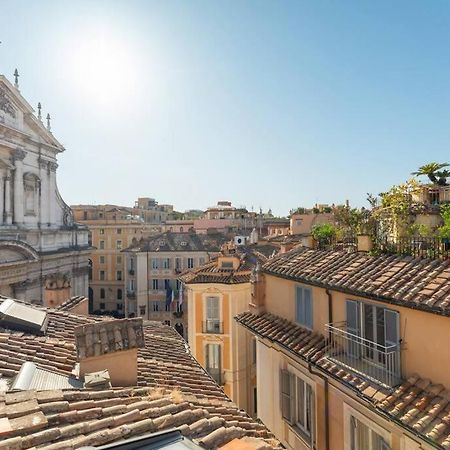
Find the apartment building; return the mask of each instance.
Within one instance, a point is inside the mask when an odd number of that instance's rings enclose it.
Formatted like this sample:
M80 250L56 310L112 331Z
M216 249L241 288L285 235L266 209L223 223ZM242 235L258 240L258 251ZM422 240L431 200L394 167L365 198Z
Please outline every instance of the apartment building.
M236 321L256 338L257 415L288 449L361 450L391 450L450 449L450 349L447 344L450 338L450 274L448 261L411 258L398 255L372 256L362 252L326 251L300 247L269 260L253 278L253 296L248 311L237 315ZM248 349L243 345L238 351L245 353ZM239 355L243 360L249 356Z
M123 254L126 258L125 275L126 291L126 317L140 316L148 320L156 320L172 326L182 335L187 337L187 326L186 303L180 293L180 283L178 279L181 272L194 269L204 264L219 253L222 245L226 242L226 238L222 234L198 235L194 233L174 232L168 232L134 241L125 249Z
M129 208L112 205L75 205L72 209L77 220L88 227L92 246L91 263L89 278L89 292L90 312L100 314L109 313L122 318L125 314L125 264L122 250L131 245L133 241L158 232L160 228L153 225L144 223L138 216L132 215Z
M251 277L258 264L265 262L268 258L257 247L250 249L227 245L217 258L194 270L179 277L184 284L184 290L189 308L188 315L190 348L195 357L235 403L251 415L256 415L256 339L243 327L238 327L233 317L247 310L251 299ZM241 347L245 347L246 352L238 352ZM244 378L249 383L243 383ZM268 250L265 245L263 250Z

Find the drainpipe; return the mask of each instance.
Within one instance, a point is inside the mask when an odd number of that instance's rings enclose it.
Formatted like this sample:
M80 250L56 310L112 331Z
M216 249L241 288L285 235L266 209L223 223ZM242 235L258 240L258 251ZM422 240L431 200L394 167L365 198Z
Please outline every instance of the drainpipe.
M329 385L328 378L324 375L319 372L314 371L310 362L308 364L308 369L310 374L316 376L320 377L324 382L324 392L325 414L325 450L329 450L330 446L329 445L330 440L329 435L329 405L328 407L329 401L328 402L329 394ZM312 442L311 444L311 448L314 448Z
M332 300L332 295L329 289L327 288L325 291L327 295L328 299L328 322L329 324L333 323L333 319ZM328 334L328 340L331 340L331 332L329 329Z

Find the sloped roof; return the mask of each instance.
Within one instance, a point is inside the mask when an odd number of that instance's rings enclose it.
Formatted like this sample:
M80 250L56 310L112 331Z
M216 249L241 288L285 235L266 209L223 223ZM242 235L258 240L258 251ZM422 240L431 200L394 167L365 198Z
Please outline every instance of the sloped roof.
M74 390L25 391L0 394L0 403L6 401L0 421L0 450L13 448L24 449L42 445L44 449L78 448L84 445L96 445L154 431L176 427L206 448L213 448L243 436L261 439L271 448L280 448L278 443L264 425L252 419L235 405L193 357L184 339L172 328L157 322L143 322L143 329L146 346L138 349L138 386L131 388L116 388L104 391ZM8 330L0 330L0 374L3 379L9 381L16 375L25 361L33 361L39 369L70 376L77 360L74 330L81 325L100 324L108 325L115 322L110 318L71 314L65 311L47 310L49 321L46 336L41 336Z
M238 437L246 436L261 440L272 448L280 448L279 444L274 440L263 426L256 427L256 423L244 415L233 421L229 421L219 414L214 414L209 404L192 403L192 398L185 396L177 391L157 390L150 388L120 388L112 390L88 391L64 391L60 390L8 392L0 395L0 401L4 402L2 421L0 427L0 434L4 440L0 442L0 449L26 449L38 447L48 450L74 449L86 446L96 446L147 433L177 428L185 435L206 449L214 449ZM225 407L221 414L226 417L227 411Z
M295 355L329 374L329 376L339 380L371 402L373 408L395 419L403 426L410 429L414 433L420 434L423 438L444 449L450 449L450 391L440 384L436 385L429 380L423 379L418 375L412 376L391 392L377 384L370 382L343 368L326 357L327 342L321 334L312 332L291 321L268 313L257 315L245 311L236 317L236 321L256 335L276 343Z
M219 252L221 247L229 238L220 233L201 235L193 233L186 233L167 232L154 236L144 238L134 243L124 251L161 252Z
M56 307L57 310L62 311L69 311L80 304L84 302L88 302L88 299L84 296L75 296L68 299L61 304Z
M432 260L396 255L371 256L365 253L358 252L348 253L336 251L314 250L302 246L291 251L278 256L270 260L261 269L266 273L304 283L328 288L409 307L421 309L446 315L450 315L450 260Z

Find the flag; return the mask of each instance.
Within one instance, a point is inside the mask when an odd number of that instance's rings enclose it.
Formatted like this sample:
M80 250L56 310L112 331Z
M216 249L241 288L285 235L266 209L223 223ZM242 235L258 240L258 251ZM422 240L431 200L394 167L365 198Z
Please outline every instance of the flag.
M178 303L180 306L183 302L183 284L184 283L180 282L179 293Z
M170 286L166 288L166 306L170 306L172 302L172 296L173 292Z
M170 303L172 304L173 303L175 298L175 294L174 290L172 290L171 295L171 299Z

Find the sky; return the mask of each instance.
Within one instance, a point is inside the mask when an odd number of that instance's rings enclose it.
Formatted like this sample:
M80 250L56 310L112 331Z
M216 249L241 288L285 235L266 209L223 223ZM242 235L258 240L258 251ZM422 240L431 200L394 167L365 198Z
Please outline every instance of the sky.
M450 162L450 2L444 0L422 1L362 0L330 1L202 0L54 1L0 0L0 72L12 80L15 67L20 71L20 91L32 106L41 101L45 115L51 113L53 134L67 149L59 158L58 183L61 194L67 203L132 205L138 196L147 196L175 206L176 210L204 209L222 199L239 206L286 215L291 208L322 203L342 203L348 199L353 206L366 206L366 192L377 194L409 178L411 172L428 161Z

